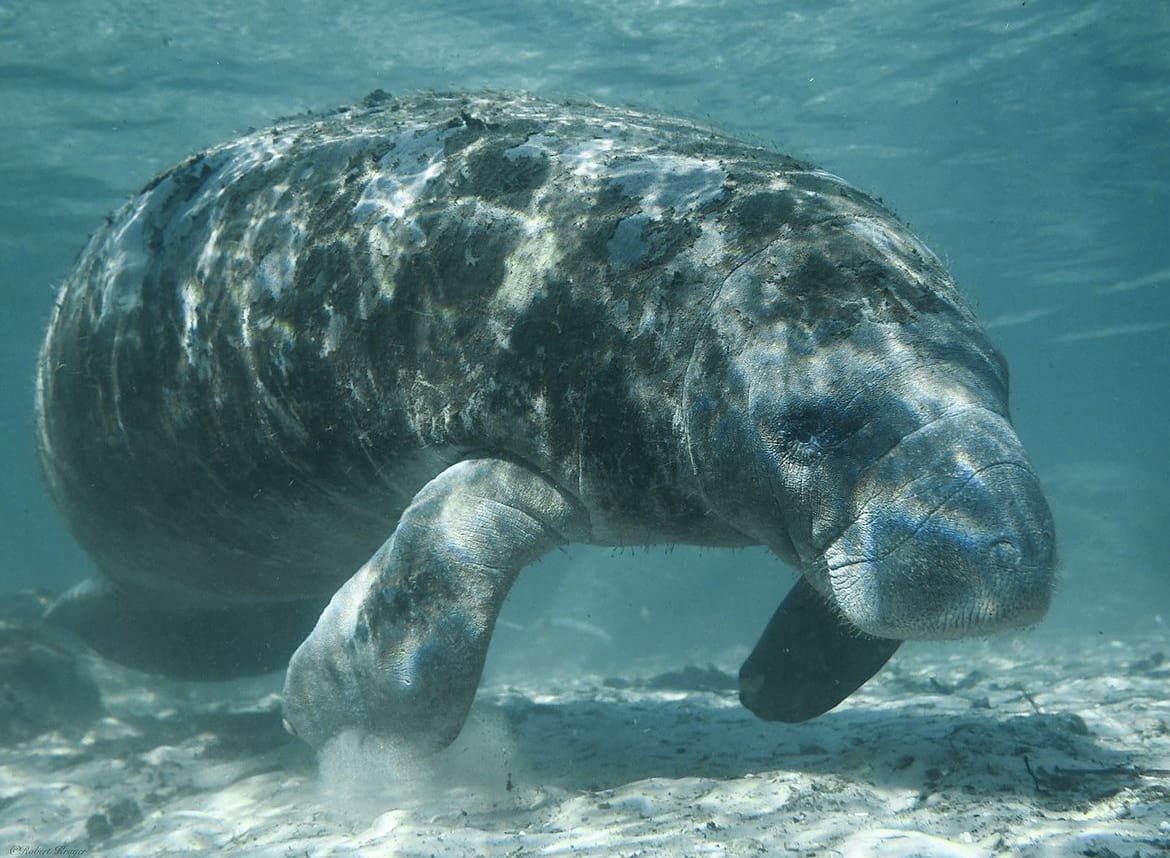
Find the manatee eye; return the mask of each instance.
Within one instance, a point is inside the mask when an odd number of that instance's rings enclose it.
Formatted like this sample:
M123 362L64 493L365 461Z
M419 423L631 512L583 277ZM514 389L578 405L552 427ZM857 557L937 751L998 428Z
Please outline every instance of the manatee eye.
M1011 540L1001 539L992 544L990 548L990 559L993 564L1000 567L1013 567L1018 566L1021 560L1022 554L1018 547Z
M809 462L823 455L830 449L838 444L841 438L841 423L839 415L831 409L809 408L785 415L773 433L773 437L780 447L785 457L801 462Z
M824 415L813 412L805 412L794 417L786 422L784 434L789 442L798 446L820 449L825 432Z
M752 417L760 436L766 443L774 456L793 465L811 465L837 453L865 427L869 409L867 403L841 393L832 388L823 390L778 392L761 390L752 400Z

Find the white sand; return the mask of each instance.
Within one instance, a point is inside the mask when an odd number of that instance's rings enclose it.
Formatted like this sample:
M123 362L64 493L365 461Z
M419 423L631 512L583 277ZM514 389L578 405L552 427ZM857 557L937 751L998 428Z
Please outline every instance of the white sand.
M339 739L316 762L279 731L277 680L202 686L163 683L102 665L98 671L109 716L78 740L53 733L0 752L0 846L6 853L156 855L190 852L269 855L624 855L1149 856L1170 853L1170 662L1150 657L1170 650L1168 637L1126 642L1089 639L1078 653L1026 638L954 645L907 645L877 678L837 710L801 726L762 724L739 706L734 693L612 687L596 676L541 687L489 686L480 691L472 721L455 747L429 760L411 761L373 743Z

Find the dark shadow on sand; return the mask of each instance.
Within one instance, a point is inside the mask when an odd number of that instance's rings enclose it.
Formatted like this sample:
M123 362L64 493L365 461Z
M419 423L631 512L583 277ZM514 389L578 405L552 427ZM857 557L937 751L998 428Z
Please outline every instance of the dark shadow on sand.
M858 705L796 725L761 722L733 703L734 694L696 692L681 700L614 700L575 698L565 702L538 704L521 695L504 696L483 708L501 713L513 727L516 751L532 779L571 791L598 791L649 778L730 778L788 772L845 779L883 788L918 790L924 795L955 790L986 798L1016 794L1060 809L1111 795L1141 779L1140 760L1101 745L1078 716L1069 712L1012 714L974 708L965 713L924 711L929 704L912 700L896 708L867 709Z

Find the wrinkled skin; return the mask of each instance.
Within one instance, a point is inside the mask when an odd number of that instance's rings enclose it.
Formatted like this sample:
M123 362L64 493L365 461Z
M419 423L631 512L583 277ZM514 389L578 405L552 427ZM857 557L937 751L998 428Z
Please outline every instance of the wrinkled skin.
M1055 563L1052 520L1038 482L1007 417L1007 369L937 259L889 212L836 177L683 121L612 108L489 93L368 100L365 106L291 121L199 154L153 181L96 234L63 287L42 352L37 400L42 458L53 495L103 575L64 596L49 614L110 656L150 671L213 678L281 667L297 639L284 686L286 725L316 747L345 730L369 731L431 752L451 742L467 715L499 608L520 569L562 543L765 545L803 573L741 671L741 700L764 719L801 720L831 708L878 670L903 639L978 635L1038 621L1049 603Z
M712 470L717 486L708 495L733 497L734 515L758 539L801 568L808 580L857 630L879 638L943 638L985 633L1038 620L1048 606L1054 558L1052 519L1036 476L1006 416L1005 383L994 362L983 366L984 377L958 364L875 367L849 343L825 348L828 366L817 368L818 359L807 360L797 384L784 366L765 368L767 358L752 357L740 440L729 449L754 450L758 458L749 468L758 477L746 483L726 479L728 463L720 460ZM768 384L769 370L784 375L784 383ZM715 429L705 420L700 430L709 438ZM845 352L840 364L828 356L833 351ZM724 419L717 428L727 433L730 421ZM757 521L755 510L773 513Z

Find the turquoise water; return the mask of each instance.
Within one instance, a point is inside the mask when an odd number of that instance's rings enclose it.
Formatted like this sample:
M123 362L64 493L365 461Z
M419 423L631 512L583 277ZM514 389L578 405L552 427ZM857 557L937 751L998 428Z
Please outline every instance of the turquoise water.
M1170 456L1170 229L1170 6L1137 2L730 2L618 0L587 2L278 3L271 0L206 5L63 1L0 3L0 379L0 474L0 592L35 585L57 590L90 573L88 562L65 533L41 488L32 438L32 368L54 289L91 231L134 189L193 150L284 115L355 101L372 89L496 87L595 99L688 115L748 139L813 160L893 206L949 265L1012 363L1014 420L1051 495L1061 543L1063 584L1045 631L1080 641L1086 631L1117 635L1164 630L1170 619ZM500 669L531 659L522 642L539 630L548 668L628 666L631 655L675 664L704 659L728 647L749 646L790 583L791 574L761 552L680 551L571 551L548 560L524 577L506 611L494 654Z

